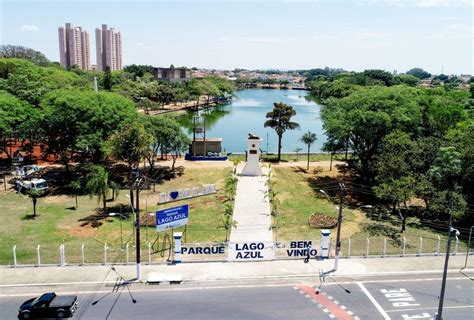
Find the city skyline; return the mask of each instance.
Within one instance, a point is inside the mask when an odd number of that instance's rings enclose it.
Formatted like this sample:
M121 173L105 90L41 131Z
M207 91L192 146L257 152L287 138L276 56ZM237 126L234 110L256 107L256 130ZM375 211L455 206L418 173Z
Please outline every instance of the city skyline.
M82 27L75 27L70 23L65 23L65 28L61 26L58 29L60 60L60 64L63 68L68 69L75 65L84 70L91 70L92 68L90 57L90 45L89 34L85 29L83 32Z
M96 69L102 71L109 67L111 71L117 70L121 70L123 62L122 51L122 40L121 33L114 28L107 29L107 24L102 24L101 29L97 28L95 29L96 43Z
M103 1L96 3L85 1L62 3L55 1L10 1L2 0L2 15L1 43L24 45L40 51L53 61L59 61L57 42L52 35L51 28L69 21L82 26L84 30L93 30L103 22L118 29L126 40L123 50L123 65L134 64L147 64L157 66L167 66L171 65L215 69L279 69L283 70L304 69L325 66L357 71L378 68L393 71L404 72L414 67L420 67L432 73L461 74L472 73L472 5L469 1L459 0L446 1L442 0L326 1L202 1L198 3L187 1L142 1L137 4L121 1ZM71 10L78 2L85 10ZM91 44L91 50L96 51L94 40Z

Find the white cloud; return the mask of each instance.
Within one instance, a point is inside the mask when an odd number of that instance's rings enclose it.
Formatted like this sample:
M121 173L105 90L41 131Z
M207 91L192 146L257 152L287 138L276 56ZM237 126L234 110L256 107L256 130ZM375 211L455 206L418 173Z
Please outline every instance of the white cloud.
M35 25L22 25L20 28L21 31L26 32L38 32L39 30L39 28Z
M394 6L399 7L417 7L421 8L444 7L472 7L472 0L364 0L359 3L363 4L367 4L371 5L378 4Z

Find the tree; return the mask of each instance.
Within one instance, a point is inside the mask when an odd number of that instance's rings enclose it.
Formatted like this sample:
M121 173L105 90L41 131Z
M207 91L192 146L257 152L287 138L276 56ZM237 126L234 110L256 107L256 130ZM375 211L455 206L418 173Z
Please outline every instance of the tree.
M48 94L41 102L42 109L39 120L33 119L27 122L29 127L34 129L35 134L34 141L45 145L44 153L60 156L60 160L66 167L69 171L68 163L75 157L91 157L96 164L104 159L104 143L115 130L121 129L124 124L133 121L137 116L135 108L131 101L116 94L105 92L96 93L92 91L70 90L57 90Z
M47 66L51 64L44 54L38 51L33 50L33 49L22 46L14 45L0 45L0 57L11 58L16 58L25 59L30 61L38 65L43 66Z
M226 238L225 240L227 243L229 232L232 228L233 227L235 228L237 225L237 221L236 221L232 219L233 213L233 206L231 203L227 203L226 205L225 203L223 222L223 226L226 232Z
M273 111L267 113L266 116L267 119L264 124L264 127L269 127L273 128L276 132L278 137L278 161L281 161L281 157L282 139L284 133L288 130L293 130L299 128L299 124L291 121L291 118L296 115L296 111L294 110L292 106L287 105L282 102L276 103L275 101Z
M105 68L103 80L103 86L105 90L110 91L112 90L112 74L109 66L106 66Z
M110 137L108 146L109 148L109 153L117 159L126 161L130 169L136 168L141 160L147 154L149 147L153 142L153 138L151 134L146 131L142 123L137 121L125 125L121 130L116 132Z
M146 131L154 138L145 156L150 166L150 172L154 171L155 162L158 154L161 153L162 159L165 154L172 153L173 161L173 171L176 158L179 154L187 149L190 143L189 140L182 130L180 125L172 118L164 116L159 116L155 117L146 117L142 118Z
M180 130L177 134L173 136L169 143L170 143L170 149L172 157L172 165L171 170L174 174L175 170L175 166L177 158L181 155L181 153L187 150L191 142L189 138Z
M71 188L74 193L75 201L75 208L77 211L78 205L78 192L80 192L82 188L81 187L81 181L79 180L74 180L69 183L69 187Z
M37 110L27 103L4 91L0 91L0 152L5 153L8 159L12 159L11 149L8 147L13 143L16 138L26 135L26 132L22 132L22 124L29 118L36 118L37 114Z
M416 77L420 79L426 79L430 77L431 75L431 74L420 68L412 68L406 72L406 74L415 76Z
M375 86L359 89L348 96L340 99L331 99L321 111L321 117L323 121L323 126L330 141L339 144L343 144L352 150L360 163L357 168L362 179L371 183L374 178L375 173L373 162L378 152L380 144L385 136L397 129L415 134L420 134L422 119L422 108L419 104L420 98L418 89L398 86L386 87Z
M159 104L163 107L166 105L170 104L171 102L175 101L176 97L176 94L174 90L167 84L162 84L158 86L156 94L156 98Z
M416 180L414 176L414 162L417 158L416 154L418 149L416 144L407 133L397 130L387 135L383 140L380 147L380 151L376 158L376 167L377 175L376 179L377 185L373 188L378 198L388 200L392 205L392 212L399 215L402 223L401 232L404 232L406 228L406 221L408 210L406 202L415 196L415 190ZM405 207L404 214L401 212L400 205L402 202Z
M235 194L236 193L238 180L236 176L232 173L231 173L226 177L225 182L224 190L228 199L232 201L234 200Z
M300 139L300 141L307 145L308 149L307 156L307 170L309 170L310 149L311 145L317 140L317 138L316 134L309 131L308 130Z
M394 80L392 74L383 70L373 69L375 70L366 70L362 73L371 79L380 81L386 86L390 86L392 85Z
M399 75L394 78L394 82L397 84L404 84L410 86L414 86L418 85L420 80L419 78L412 75L406 74L402 74L400 75Z
M106 203L107 197L110 191L111 186L116 187L116 184L111 184L111 181L109 179L109 174L106 169L102 166L98 165L93 165L90 167L90 171L86 178L86 182L85 189L91 198L94 196L97 196L98 204L102 200L104 210L106 207Z
M33 208L33 217L36 217L36 209L37 199L44 196L45 194L45 192L44 191L32 188L30 188L26 193L31 199L32 200Z
M128 65L123 68L123 71L130 74L132 79L134 80L138 77L140 78L144 76L147 73L152 74L153 72L153 66L149 65L141 65L131 64L133 65Z

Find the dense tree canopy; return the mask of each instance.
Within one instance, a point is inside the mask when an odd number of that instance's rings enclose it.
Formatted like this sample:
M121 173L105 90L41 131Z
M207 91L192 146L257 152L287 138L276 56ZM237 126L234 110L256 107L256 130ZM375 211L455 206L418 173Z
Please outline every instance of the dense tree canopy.
M393 211L401 217L403 231L408 209L405 204L414 198L424 199L426 213L437 219L445 219L449 207L459 221L474 222L472 212L465 204L473 203L474 161L474 150L471 143L465 142L473 140L474 125L472 92L460 89L455 85L439 85L431 89L415 87L421 78L430 77L423 70L413 69L409 74L396 76L377 70L369 70L362 73L345 73L320 77L310 83L313 95L324 105L321 111L321 117L328 138L324 149L332 152L345 149L353 152L358 177L371 187L379 198L393 205ZM447 169L457 170L452 175ZM406 208L401 210L401 204Z
M50 93L41 101L41 113L39 121L31 121L30 126L35 129L34 141L45 145L45 153L59 155L63 163L67 165L74 156L92 157L95 161L100 161L104 156L102 148L104 141L114 132L125 124L135 120L137 116L132 101L113 93L73 90L57 90Z

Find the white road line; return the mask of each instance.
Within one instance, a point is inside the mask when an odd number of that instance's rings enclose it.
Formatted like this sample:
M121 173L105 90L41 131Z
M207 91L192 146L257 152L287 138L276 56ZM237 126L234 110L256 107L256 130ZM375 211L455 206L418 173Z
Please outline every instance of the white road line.
M391 320L391 319L385 311L370 293L364 285L360 282L356 282L357 284L372 303L377 309L384 318L386 320Z
M386 311L387 313L396 312L418 311L429 310L436 310L439 308L436 306L432 307L428 307L414 308L408 309L392 310L388 310ZM453 309L470 308L474 308L474 305L464 305L462 306L443 306L443 309Z
M59 286L89 285L102 284L113 284L117 281L107 281L103 282L99 281L85 282L75 282L53 283L45 283L23 284L6 284L0 285L0 288L19 287L31 287L38 286L36 287ZM363 280L359 282L366 283L376 283L407 282L432 281L439 281L443 278L419 278L415 279L391 279ZM265 285L236 285L232 287L252 287L259 286L257 287L268 286L292 286L295 284L281 283L283 284ZM447 278L448 281L453 280L464 280L468 278L464 277L453 277L451 278ZM352 284L356 283L356 281L342 281L338 284ZM194 281L190 282L186 281L184 282L189 284L194 283L203 283L201 282ZM325 283L326 286L336 285L337 284L331 283ZM216 286L220 288L225 286ZM135 281L130 283L136 283ZM323 291L322 294L326 294ZM231 284L229 282L229 287ZM319 273L317 276L319 277Z

